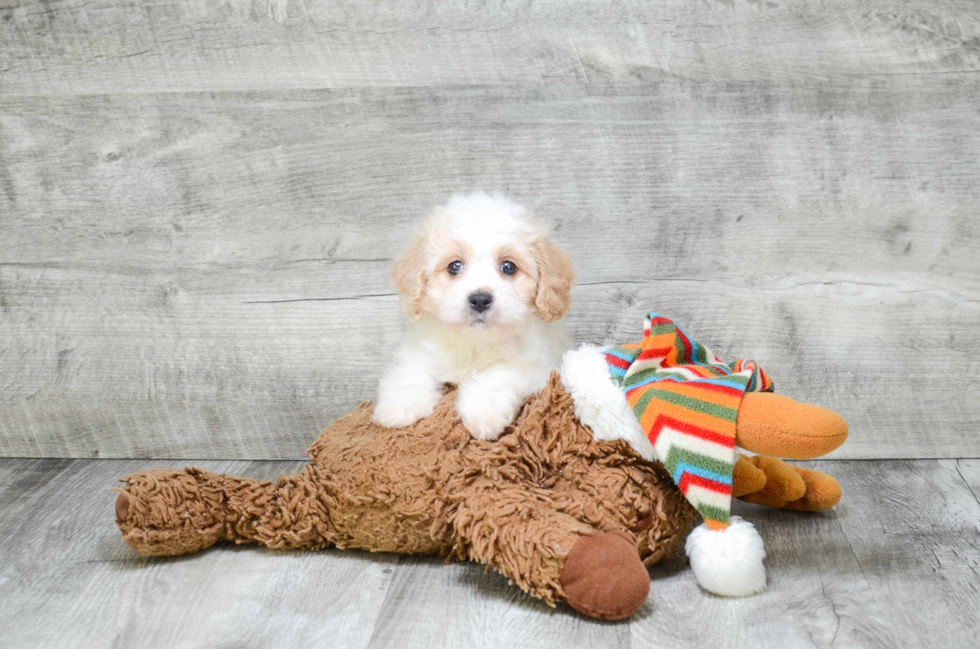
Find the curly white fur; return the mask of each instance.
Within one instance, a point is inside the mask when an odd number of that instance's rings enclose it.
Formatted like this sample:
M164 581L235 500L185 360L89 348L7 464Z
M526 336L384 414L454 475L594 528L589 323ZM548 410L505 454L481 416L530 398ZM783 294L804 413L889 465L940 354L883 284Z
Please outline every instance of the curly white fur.
M439 399L441 383L458 384L457 410L465 427L478 439L496 439L510 423L525 398L543 387L569 345L559 320L569 308L573 273L567 256L547 239L547 229L530 219L524 208L502 197L479 193L454 197L423 222L415 239L395 264L394 277L409 320L402 343L380 381L373 421L388 427L404 427L431 413ZM470 301L478 293L490 295L490 307L479 311ZM505 262L512 264L515 272L505 273Z
M622 390L612 382L602 349L591 345L584 345L577 349L568 351L562 357L561 374L562 383L573 399L575 415L581 422L589 427L596 439L609 441L620 439L627 441L644 459L651 460L657 459L654 448L645 434L628 403Z

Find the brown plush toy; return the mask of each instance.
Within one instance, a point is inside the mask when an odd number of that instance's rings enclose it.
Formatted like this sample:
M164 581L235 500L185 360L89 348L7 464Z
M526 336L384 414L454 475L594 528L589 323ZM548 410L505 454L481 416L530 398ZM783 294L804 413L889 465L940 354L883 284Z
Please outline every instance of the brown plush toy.
M607 620L625 619L642 606L650 589L647 568L673 553L697 515L659 462L646 461L624 441L599 441L574 415L573 401L555 372L546 388L526 401L514 423L497 442L473 440L455 413L456 390L449 388L434 413L409 428L390 429L371 424L372 404L365 403L324 430L308 451L311 461L301 472L271 482L216 474L197 469L147 471L127 476L116 502L116 520L127 544L145 556L169 556L192 553L222 541L259 544L276 549L356 548L379 552L438 554L453 560L472 560L491 566L529 594L552 605L561 601L590 616ZM817 457L839 446L847 435L846 423L835 413L769 393L747 393L738 411L737 444L749 450L799 458ZM819 472L791 467L772 457L740 457L734 470L733 495L754 503L811 511L831 507L841 498L836 480Z

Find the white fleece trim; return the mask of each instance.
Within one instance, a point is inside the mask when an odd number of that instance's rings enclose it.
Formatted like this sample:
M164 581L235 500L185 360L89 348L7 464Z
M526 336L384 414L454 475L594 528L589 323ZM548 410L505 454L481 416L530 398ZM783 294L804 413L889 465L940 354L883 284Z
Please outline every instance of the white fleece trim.
M724 530L714 531L705 524L700 525L691 532L686 541L685 549L692 569L701 587L710 592L721 596L740 597L758 593L766 590L766 573L763 561L766 555L762 538L752 524L738 516L731 516L729 526Z
M655 450L644 433L623 392L611 379L605 358L600 348L590 345L583 345L578 349L565 352L560 370L562 382L574 401L574 413L579 420L590 428L596 439L610 441L618 439L626 440L645 460L656 460Z

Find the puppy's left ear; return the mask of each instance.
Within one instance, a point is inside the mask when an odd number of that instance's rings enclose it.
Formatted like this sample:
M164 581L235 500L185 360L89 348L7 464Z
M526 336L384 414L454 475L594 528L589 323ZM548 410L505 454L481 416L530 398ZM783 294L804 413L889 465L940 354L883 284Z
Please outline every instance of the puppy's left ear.
M570 257L547 238L546 233L542 232L530 246L538 268L539 274L535 302L535 306L544 322L555 321L565 316L571 307L571 296L570 291L575 278L574 271Z

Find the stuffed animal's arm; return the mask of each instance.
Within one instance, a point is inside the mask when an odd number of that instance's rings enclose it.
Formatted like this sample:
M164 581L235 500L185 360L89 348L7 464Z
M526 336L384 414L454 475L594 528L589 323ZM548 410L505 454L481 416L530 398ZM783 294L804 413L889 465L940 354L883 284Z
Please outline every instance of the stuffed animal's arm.
M299 473L282 477L276 482L235 477L192 468L181 470L149 470L124 477L125 487L119 490L115 508L117 524L127 545L145 556L172 556L196 552L220 541L261 544L271 548L320 548L330 542L337 543L339 537L317 497L324 481L311 464Z
M624 531L603 532L555 508L538 494L513 483L490 484L484 480L477 480L466 489L450 522L458 537L450 557L476 561L493 567L523 590L551 605L560 600L590 616L608 620L626 619L646 602L650 584L649 575L639 556L634 536Z
M819 511L833 507L841 498L841 488L834 478L821 472L791 465L771 456L747 456L739 455L734 468L732 495L744 501L767 506L802 511Z

